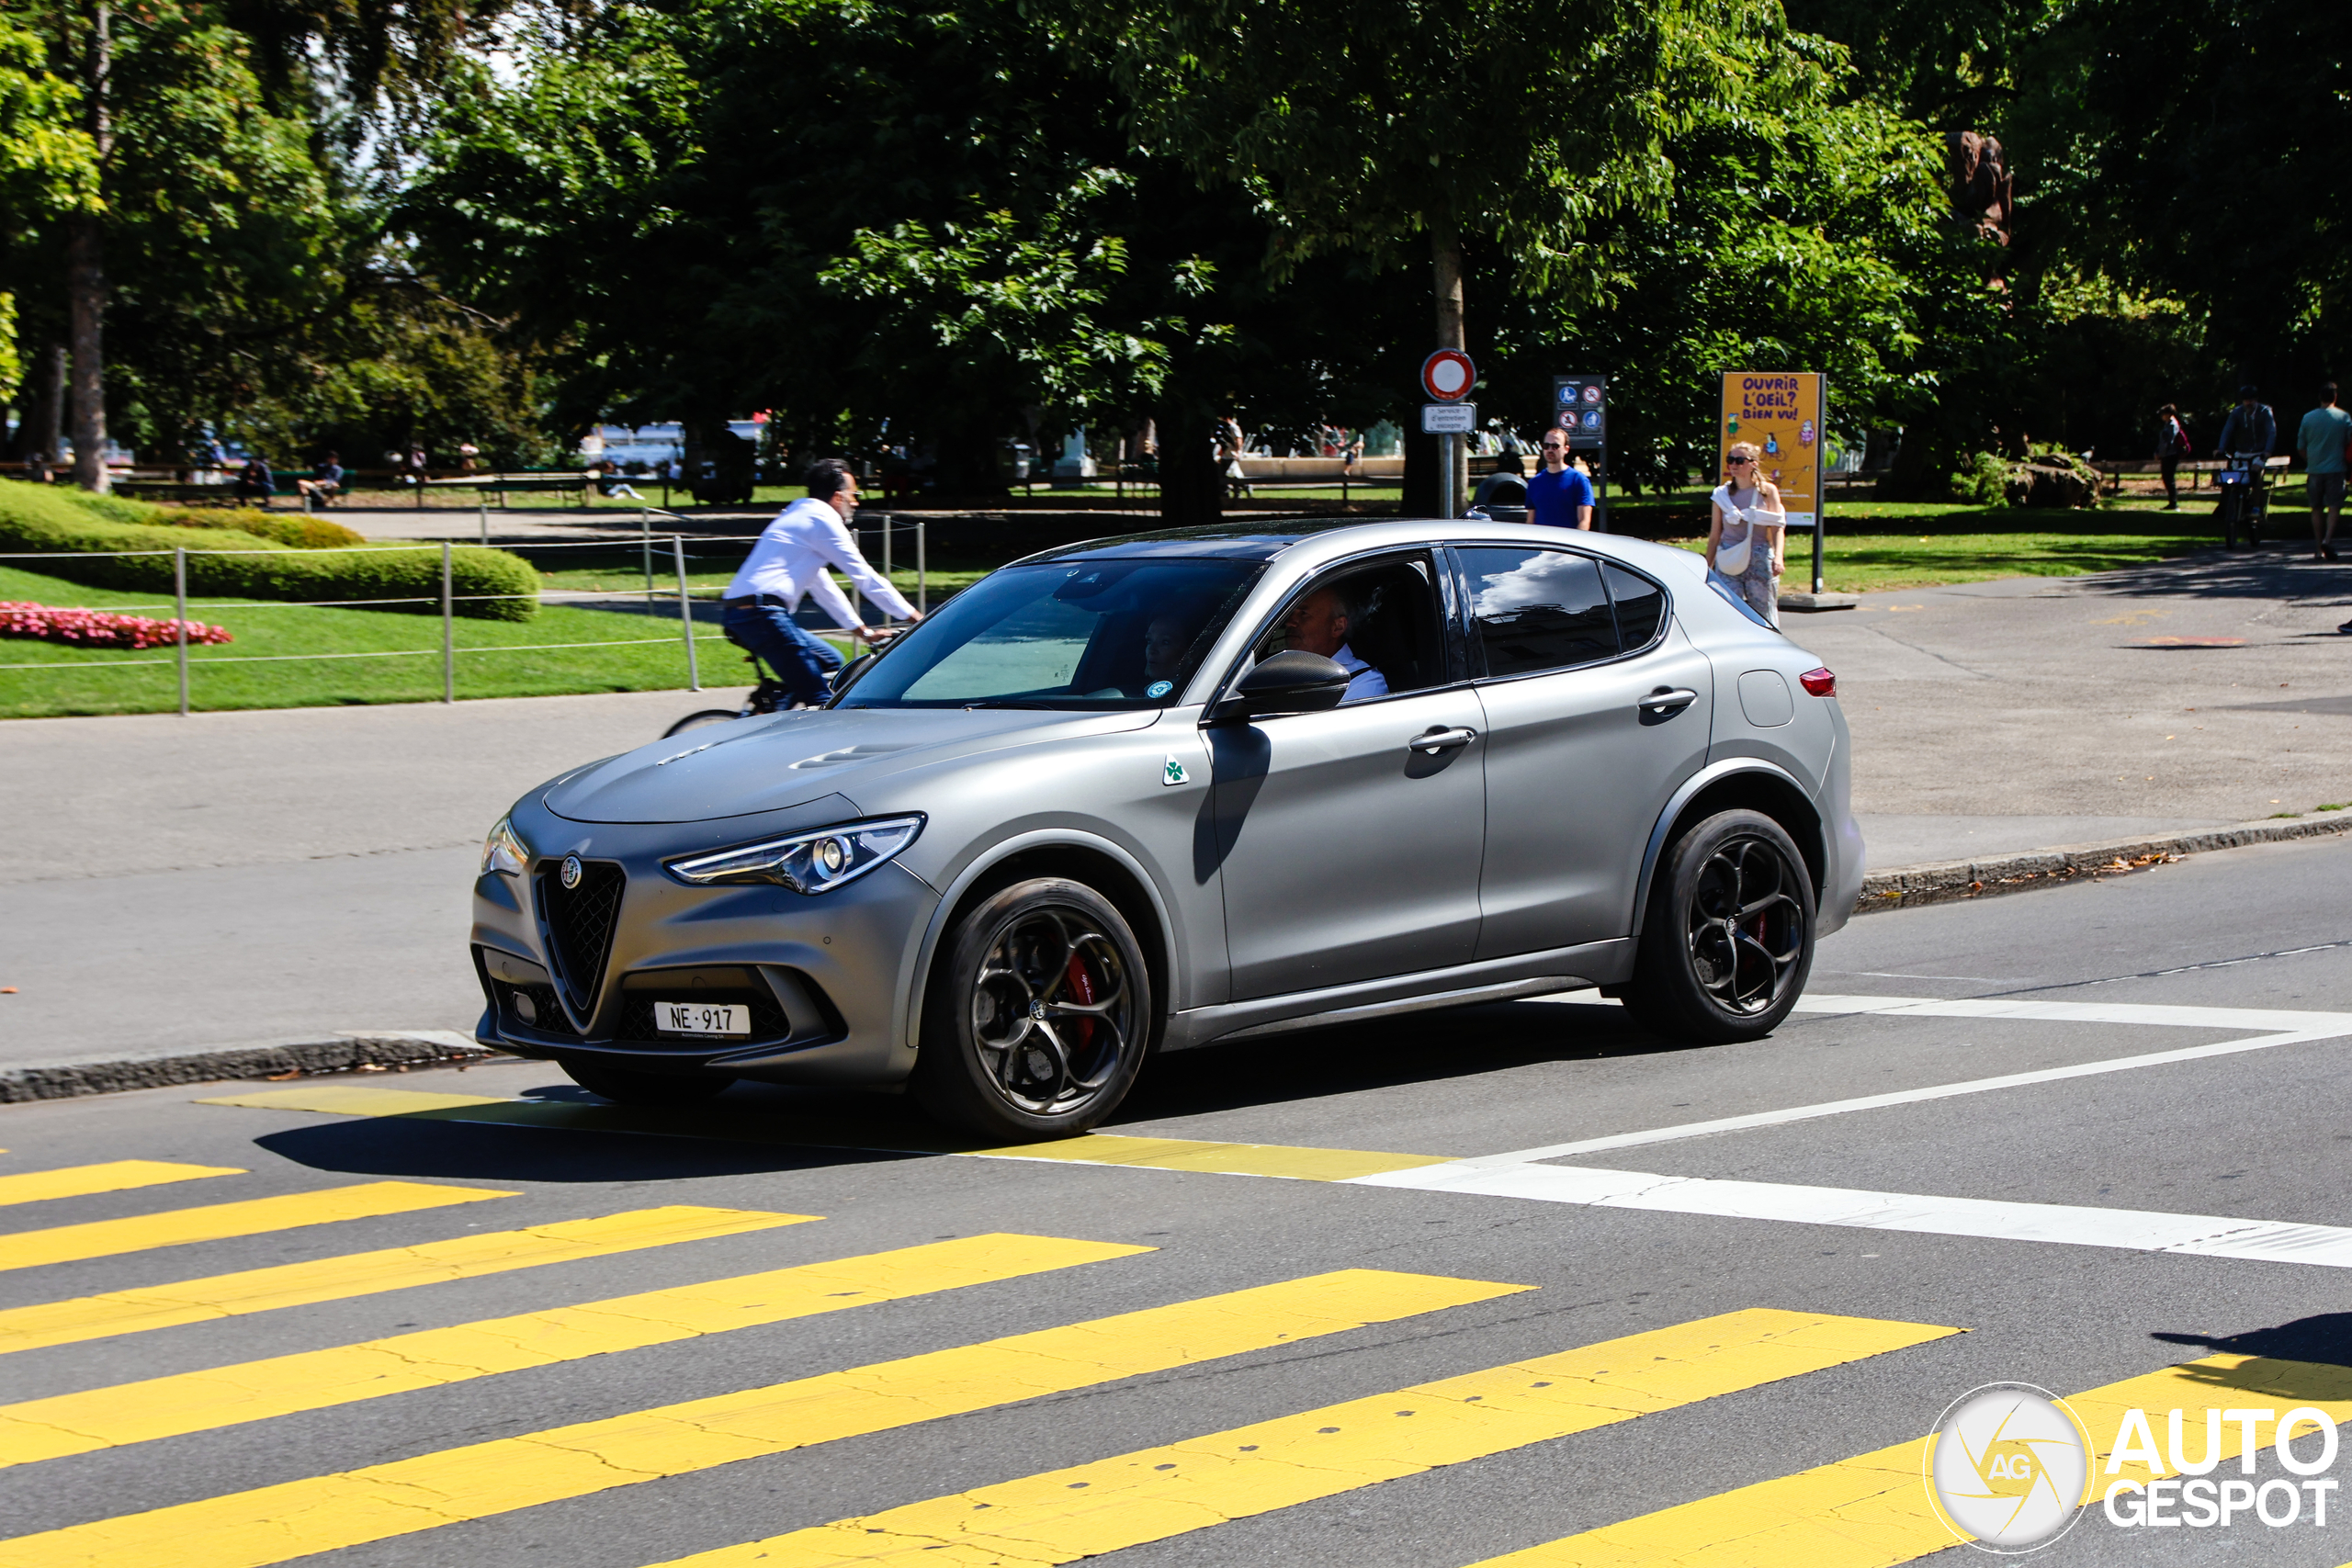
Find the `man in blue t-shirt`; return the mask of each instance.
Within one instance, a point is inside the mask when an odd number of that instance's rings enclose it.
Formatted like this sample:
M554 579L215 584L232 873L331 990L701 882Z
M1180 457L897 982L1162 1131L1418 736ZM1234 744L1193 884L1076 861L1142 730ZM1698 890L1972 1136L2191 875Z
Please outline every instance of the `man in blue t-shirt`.
M1595 494L1586 475L1568 465L1568 436L1563 428L1545 431L1541 445L1543 468L1525 484L1531 522L1536 525L1589 530L1592 525Z
M2346 485L2346 441L2352 441L2352 417L2337 406L2337 385L2330 380L2320 389L2320 405L2305 415L2298 431L2297 445L2305 458L2308 498L2312 511L2315 558L2331 560L2338 558L2332 542Z

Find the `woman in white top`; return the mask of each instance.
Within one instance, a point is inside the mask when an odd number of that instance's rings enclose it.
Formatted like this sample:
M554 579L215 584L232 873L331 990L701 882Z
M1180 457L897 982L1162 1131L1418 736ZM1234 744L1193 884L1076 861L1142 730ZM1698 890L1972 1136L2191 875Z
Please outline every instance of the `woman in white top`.
M1777 488L1760 476L1758 448L1749 442L1733 445L1725 457L1730 478L1711 495L1711 522L1705 553L1709 570L1731 585L1766 620L1778 626L1777 580L1784 570L1782 509Z

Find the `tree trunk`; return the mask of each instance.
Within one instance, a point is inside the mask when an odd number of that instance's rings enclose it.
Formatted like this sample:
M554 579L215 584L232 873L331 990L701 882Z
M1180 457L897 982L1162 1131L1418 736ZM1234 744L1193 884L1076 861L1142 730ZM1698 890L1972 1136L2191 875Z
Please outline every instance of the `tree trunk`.
M62 429L63 395L66 374L66 351L63 344L52 342L42 346L33 357L24 393L23 413L17 430L15 457L27 463L54 462L60 449Z
M1437 348L1466 351L1464 319L1464 255L1459 230L1449 215L1430 220L1437 334ZM1468 499L1467 439L1461 437L1424 437L1419 439L1432 443L1436 451L1450 454L1453 468L1450 488L1455 512L1461 510ZM1438 498L1432 489L1430 499L1433 504Z
M1157 421L1158 450L1162 522L1169 526L1210 526L1221 521L1226 480L1216 457L1211 420L1174 399L1160 406Z
M74 457L74 482L95 492L109 488L105 452L107 440L104 390L103 327L107 300L103 262L103 240L98 215L83 212L67 220L66 268L72 364L69 390ZM94 8L83 83L86 120L102 172L111 156L109 102L111 59L109 7L101 0Z

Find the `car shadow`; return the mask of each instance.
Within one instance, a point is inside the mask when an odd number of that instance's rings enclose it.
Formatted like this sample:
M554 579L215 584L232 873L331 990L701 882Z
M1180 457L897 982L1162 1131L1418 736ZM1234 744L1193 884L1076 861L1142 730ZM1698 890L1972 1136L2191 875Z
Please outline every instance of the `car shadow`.
M2154 1332L2150 1337L2165 1344L2192 1347L2205 1353L2222 1353L2259 1358L2273 1361L2312 1363L2333 1367L2352 1367L2352 1311L2315 1314L2279 1325L2224 1337L2166 1332ZM2212 1380L2218 1384L2238 1387L2228 1373L2218 1373ZM2340 1378L2335 1391L2323 1395L2333 1400L2343 1397Z
M515 1100L332 1122L263 1134L254 1143L277 1156L322 1171L375 1177L557 1183L654 1183L899 1161L1001 1146L1002 1142L942 1129L905 1094L742 1083L692 1109L624 1109L560 1079L525 1090ZM1148 1121L1468 1077L1547 1062L1642 1056L1692 1048L1646 1032L1618 1007L1513 1002L1430 1012L1179 1053L1151 1062L1134 1092L1100 1131L1108 1134Z

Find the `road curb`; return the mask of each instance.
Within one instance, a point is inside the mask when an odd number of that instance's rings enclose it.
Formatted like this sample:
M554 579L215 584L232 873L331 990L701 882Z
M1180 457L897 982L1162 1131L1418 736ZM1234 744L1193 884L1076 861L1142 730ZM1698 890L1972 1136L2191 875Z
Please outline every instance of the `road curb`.
M487 1059L497 1055L450 1031L428 1031L405 1033L351 1033L326 1040L267 1042L209 1050L135 1053L74 1062L40 1062L0 1067L0 1103L16 1103L225 1080L436 1066Z
M1869 874L1853 913L1864 914L2060 886L2085 876L2127 874L2172 857L2254 845L2336 835L2352 830L2352 813L2320 819L2287 821L2263 820L2195 832L2048 849L1977 861L1955 861L1894 868Z

